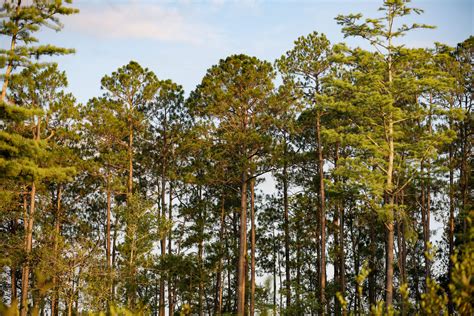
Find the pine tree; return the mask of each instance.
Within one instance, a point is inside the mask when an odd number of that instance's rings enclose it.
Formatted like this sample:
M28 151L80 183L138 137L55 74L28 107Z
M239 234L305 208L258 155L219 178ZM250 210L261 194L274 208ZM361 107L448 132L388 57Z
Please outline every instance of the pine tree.
M385 135L382 143L375 141L374 146L383 146L383 165L377 165L384 171L384 182L383 195L385 214L385 223L387 230L386 253L386 272L385 301L387 308L391 308L393 303L394 255L394 231L395 197L396 189L394 179L395 158L397 149L395 145L397 136L395 132L396 124L404 121L404 116L399 115L403 113L397 106L397 101L400 96L396 94L394 81L397 80L395 55L400 52L401 46L395 44L395 40L404 35L410 30L422 28L429 28L430 26L417 24L397 26L398 20L412 13L421 14L422 10L409 7L408 1L400 0L385 0L380 10L384 15L379 18L367 19L360 24L361 14L353 14L346 16L339 16L335 19L343 26L342 30L345 36L356 36L367 40L378 51L379 67L383 67L375 79L380 82L380 86L373 87L368 91L374 98L374 102L379 103L381 107L378 111L382 114L383 121L381 127L381 132Z
M209 69L202 82L192 94L196 113L203 118L210 120L211 126L215 124L216 132L227 152L237 153L236 167L239 172L241 200L238 269L237 314L242 316L245 312L246 271L247 243L247 193L249 181L255 176L249 172L256 170L253 166L264 153L266 139L265 134L269 127L271 111L269 100L272 92L274 73L269 63L260 61L256 58L243 55L235 55L222 60L216 65Z
M0 64L1 68L7 67L3 78L2 92L0 100L4 102L12 71L19 67L27 67L34 63L34 58L38 59L44 55L56 55L69 54L75 51L71 49L66 49L49 45L32 46L31 43L37 43L38 39L33 35L45 27L58 31L63 27L58 16L75 14L80 11L64 4L71 4L73 0L57 1L51 2L39 0L35 0L29 3L22 3L22 0L6 0L1 8L1 17L4 19L2 24L0 33L8 38L10 42L9 48L0 50Z

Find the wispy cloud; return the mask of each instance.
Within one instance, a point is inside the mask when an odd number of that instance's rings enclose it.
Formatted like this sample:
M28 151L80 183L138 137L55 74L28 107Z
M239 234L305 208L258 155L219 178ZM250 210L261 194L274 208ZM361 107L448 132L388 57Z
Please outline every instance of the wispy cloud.
M187 16L175 7L167 6L163 4L149 3L144 3L132 1L113 5L95 4L90 3L86 6L80 7L81 12L77 15L70 17L67 23L73 30L87 33L93 36L108 38L125 39L146 39L162 41L179 42L197 45L218 40L220 36L212 27L204 23L193 20L191 16Z

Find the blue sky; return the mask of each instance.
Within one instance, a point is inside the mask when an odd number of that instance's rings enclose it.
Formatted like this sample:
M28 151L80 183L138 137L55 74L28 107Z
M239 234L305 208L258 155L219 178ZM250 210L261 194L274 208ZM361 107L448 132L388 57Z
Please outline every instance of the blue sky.
M249 54L272 62L292 47L294 40L313 31L324 32L333 44L344 40L340 30L333 18L339 14L362 13L368 17L375 17L382 1L368 0L301 0L297 1L285 0L233 0L187 0L167 1L137 0L76 0L73 5L81 10L80 14L62 19L65 26L61 32L46 31L41 34L40 41L77 49L75 55L56 58L61 69L66 70L69 80L70 89L81 103L100 94L100 79L133 59L154 71L160 79L170 79L184 86L187 94L198 84L208 68L226 56L237 53ZM438 26L433 30L417 30L403 40L408 46L427 47L436 41L453 45L473 34L473 0L414 0L411 5L426 10L423 15L415 17L412 21ZM350 46L365 45L358 40L345 39Z

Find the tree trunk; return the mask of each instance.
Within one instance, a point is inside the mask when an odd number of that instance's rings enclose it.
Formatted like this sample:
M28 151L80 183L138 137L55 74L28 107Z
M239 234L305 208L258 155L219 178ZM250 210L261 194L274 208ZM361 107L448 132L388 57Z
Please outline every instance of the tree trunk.
M302 220L301 218L298 218L298 220L296 223L296 227L295 231L296 237L295 243L296 241L296 280L295 297L296 309L297 313L301 313L300 291L301 293L301 238L302 240L301 232L301 228L300 224Z
M277 248L275 232L275 228L273 227L272 235L273 237L273 315L276 316L277 314L276 310L277 308Z
M11 289L11 298L10 305L12 306L17 304L16 299L17 301L17 280L16 276L17 268L13 263L10 267L10 271ZM12 230L11 228L12 235L15 235L17 230L18 223L18 219L14 219L12 222Z
M108 174L107 179L106 189L107 199L107 208L106 237L106 259L108 278L108 293L112 295L112 286L113 288L112 278L111 274L112 274L111 250L111 194L110 181L110 177ZM107 306L109 306L109 298L107 301Z
M112 252L111 257L112 255L112 261L111 266L112 272L114 272L116 259L116 246L118 230L118 221L119 217L115 215L114 226L113 224L114 229L112 241ZM111 300L114 301L115 297L115 276L113 273L111 279L112 287L112 291L111 296L112 294Z
M199 310L199 316L203 316L204 314L204 305L203 301L204 297L204 293L203 274L203 242L202 237L198 246L198 251L199 271L200 271L199 282L198 306Z
M392 306L393 296L393 256L394 234L394 212L393 189L393 184L392 180L393 172L393 162L395 153L394 149L393 132L393 122L390 115L388 126L388 140L389 150L387 172L387 181L385 189L385 200L388 205L388 209L390 213L388 222L386 223L387 231L387 246L386 269L385 303L388 309Z
M256 244L255 237L256 239L255 230L256 227L255 222L255 211L254 202L255 198L254 194L255 178L250 181L250 194L251 202L250 200L251 222L251 280L250 311L249 315L254 316L255 310L255 285L256 281L255 268L255 248Z
M321 260L320 267L321 271L320 282L320 295L321 309L320 311L321 315L325 315L326 296L325 298L326 278L326 226L325 203L325 198L324 175L324 168L323 151L321 139L321 128L320 124L321 114L318 110L316 117L316 132L318 147L317 146L319 177L319 196L320 200L319 207L320 218L321 254Z
M133 124L131 114L129 114L128 122L129 126L129 132L128 155L128 172L127 195L127 206L131 208L131 203L133 195L133 135L134 137L133 128ZM134 262L133 258L134 254L135 232L132 232L133 236L129 236L132 238L132 243L130 256L129 263L129 274L130 282L133 282L132 286L132 290L127 290L127 300L129 304L129 308L133 307L135 303L135 279ZM127 231L129 230L128 223L127 225Z
M221 315L222 311L222 295L223 291L222 278L222 264L224 252L221 245L219 257L218 271L216 277L216 291L215 308L215 312L214 310L215 315ZM221 200L220 228L219 235L219 241L222 245L224 238L225 213L225 202L224 193L222 193Z
M376 241L376 221L373 216L368 215L370 216L369 223L370 248L369 271L368 279L369 291L369 305L371 306L376 304L376 282L377 278L376 257L376 248L377 250Z
M162 164L161 187L161 215L162 219L166 219L166 204L165 200L166 194L166 180L165 175L166 171L165 166L165 160L164 158ZM165 283L163 274L160 278L160 292L159 315L161 316L165 316ZM165 234L163 234L160 242L161 246L161 256L163 259L166 255L166 238Z
M339 199L336 206L336 212L337 224L335 228L335 242L337 242L338 256L338 260L335 266L335 271L337 265L338 275L338 279L334 279L339 282L339 290L343 298L345 298L345 263L344 240L344 205L342 205L343 201ZM338 167L339 153L339 142L337 142L335 150L335 157L334 168L337 169ZM346 308L342 308L336 296L335 301L337 303L338 309L336 309L336 312L342 313L343 316L347 314ZM339 182L341 180L336 176L335 181Z
M238 270L238 282L237 305L237 316L244 316L245 312L245 291L246 271L245 264L246 266L247 244L247 171L243 170L241 177L242 177L241 184L241 203L240 226L239 251Z
M25 246L25 250L27 258L23 268L22 275L22 279L21 312L21 316L26 316L28 311L28 300L29 282L29 278L30 262L31 258L29 258L32 248L32 241L33 229L35 210L35 202L36 186L34 180L31 185L30 198L30 205L27 226Z
M346 298L345 291L346 287L345 274L345 261L344 240L344 206L339 206L340 216L339 235L340 241L339 245L340 253L340 265L339 269L340 279L340 290L343 297ZM348 313L347 312L346 308L342 308L342 315L344 316Z
M287 162L287 150L286 137L285 135L284 146L284 152L283 157L284 161L283 168L283 193L284 215L285 253L285 274L286 296L286 309L291 308L291 287L290 252L290 247L289 224L289 216L288 193L288 185Z
M26 223L25 249L26 257L26 262L23 269L22 278L22 286L21 309L21 316L26 316L28 309L28 299L30 264L30 256L32 249L32 242L34 219L35 213L35 209L36 187L35 180L33 180L31 185L30 198L30 206L27 224ZM33 134L33 139L37 142L39 142L41 138L41 119L42 118L38 117L38 121L35 127Z
M168 297L169 311L169 315L173 315L174 313L174 289L172 285L171 278L169 278L168 281ZM168 218L171 222L173 218L173 202L172 204L173 196L173 190L172 183L170 180L169 185L169 209ZM168 254L172 256L172 229L170 229L170 231L168 235Z
M387 237L386 270L386 277L385 302L387 308L391 308L393 300L393 279L394 239L394 213L393 180L394 158L395 154L394 145L394 123L392 110L390 109L388 116L388 130L386 130L387 140L389 151L387 163L387 172L384 202L389 205L388 209L390 213L388 223L386 223ZM390 91L393 79L392 76L392 40L393 14L389 11L389 29L387 37L388 39L388 51L387 62L389 91Z
M55 258L59 258L59 253L58 249L60 232L61 228L61 216L62 218L61 209L61 205L62 185L58 184L57 192L56 211L55 229L54 242L54 250ZM57 278L56 263L54 264L53 281L52 279L53 287L53 294L51 300L51 315L56 316L58 313L58 289Z
M449 252L448 265L448 284L451 283L452 276L451 275L453 267L453 263L451 259L454 253L454 218L455 206L454 183L454 175L453 146L454 145L450 144L449 149L449 219L448 226L449 224L448 233ZM448 295L449 299L448 304L448 310L450 316L454 313L454 306L452 300L452 295L451 291L448 291ZM450 126L451 128L452 123L450 121Z

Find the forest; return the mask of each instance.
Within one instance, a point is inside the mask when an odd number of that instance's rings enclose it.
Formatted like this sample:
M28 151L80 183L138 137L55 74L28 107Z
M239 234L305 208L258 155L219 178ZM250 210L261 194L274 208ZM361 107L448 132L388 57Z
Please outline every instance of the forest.
M61 30L63 17L80 13L69 0L4 0L0 10L0 61L2 89L0 103L0 315L380 315L474 315L473 134L474 117L472 112L474 36L453 47L435 42L428 48L405 47L402 37L414 30L434 28L424 24L404 24L424 12L405 0L380 0L378 16L368 17L358 13L334 17L344 37L361 38L370 50L330 41L325 35L315 31L294 40L294 45L277 60L268 61L242 54L230 55L213 64L193 91L186 92L178 82L157 78L154 72L134 60L103 76L99 84L103 93L82 104L67 90L68 78L55 61L60 55L73 54L75 50L41 42L38 36L45 29Z

